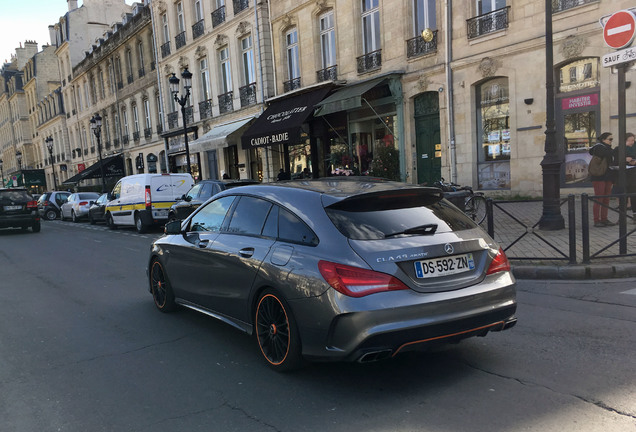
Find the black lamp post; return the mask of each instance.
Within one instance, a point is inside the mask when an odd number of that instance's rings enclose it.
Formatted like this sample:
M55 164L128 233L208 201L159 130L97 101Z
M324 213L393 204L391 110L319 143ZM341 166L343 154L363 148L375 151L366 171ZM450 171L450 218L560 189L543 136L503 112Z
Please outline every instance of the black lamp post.
M180 81L173 72L169 80L170 87L175 101L181 106L181 110L183 117L183 122L184 138L186 154L187 172L191 174L190 154L189 149L187 130L186 107L189 99L192 82L192 75L187 68L182 72L182 77L184 82L183 86L185 94L181 96L178 95L179 91L179 85Z
M0 175L2 179L2 186L4 189L5 185L4 181L3 166L3 161L4 160L0 159Z
M102 117L97 113L90 119L90 127L96 137L97 143L100 168L102 187L102 193L106 193L106 185L104 172L102 160L101 135Z
M54 182L54 189L52 190L57 190L57 186L56 179L54 162L53 149L53 139L50 135L49 137L45 138L45 143L47 148L49 152L52 169L53 180Z
M559 230L565 227L564 219L560 211L560 177L563 158L558 150L556 141L555 110L553 58L552 4L552 0L545 0L546 54L546 129L545 154L541 163L543 184L543 212L539 224L539 228L547 230Z

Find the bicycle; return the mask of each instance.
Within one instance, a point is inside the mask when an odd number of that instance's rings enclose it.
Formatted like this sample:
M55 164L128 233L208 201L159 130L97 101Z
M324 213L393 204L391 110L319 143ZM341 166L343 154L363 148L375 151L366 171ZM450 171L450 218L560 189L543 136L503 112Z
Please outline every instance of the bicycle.
M471 186L461 186L451 182L446 182L443 177L432 185L442 190L444 197L450 201L459 208L474 221L480 225L486 220L487 212L485 195L481 192L474 192Z

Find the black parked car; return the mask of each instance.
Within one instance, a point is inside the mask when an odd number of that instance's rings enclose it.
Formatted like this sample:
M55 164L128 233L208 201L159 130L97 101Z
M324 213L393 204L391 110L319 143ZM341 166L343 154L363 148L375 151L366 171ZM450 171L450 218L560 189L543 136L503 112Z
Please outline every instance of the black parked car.
M94 225L97 222L106 222L105 215L105 208L108 201L108 193L103 193L105 194L100 195L98 199L90 206L88 218L89 218L90 224Z
M30 227L34 232L40 232L40 218L38 212L37 203L29 193L25 189L17 188L4 188L0 190L0 228L22 228L24 231Z
M190 215L197 208L211 197L224 190L239 186L256 184L260 183L255 180L203 180L194 186L174 204L171 207L169 213L169 220L184 219Z

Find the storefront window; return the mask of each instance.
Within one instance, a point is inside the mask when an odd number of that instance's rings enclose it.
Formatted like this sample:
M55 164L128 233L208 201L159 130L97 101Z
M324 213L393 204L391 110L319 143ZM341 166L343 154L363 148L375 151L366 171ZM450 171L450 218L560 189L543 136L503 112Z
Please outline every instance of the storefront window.
M596 88L599 84L598 78L599 66L599 62L597 58L585 58L568 64L560 68L559 73L559 93L569 92L591 88Z
M477 111L478 115L477 122L478 129L479 163L478 171L479 189L505 189L510 188L510 169L509 162L511 154L511 142L509 104L508 78L495 78L478 87Z

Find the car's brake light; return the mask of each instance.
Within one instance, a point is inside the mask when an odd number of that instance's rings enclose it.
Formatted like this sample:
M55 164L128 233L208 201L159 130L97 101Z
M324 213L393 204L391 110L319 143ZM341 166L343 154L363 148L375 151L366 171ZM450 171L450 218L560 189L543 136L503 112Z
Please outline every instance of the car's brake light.
M510 271L511 267L509 262L505 254L501 248L500 248L497 254L494 258L489 267L486 274L493 274L497 272L506 271Z
M26 206L28 210L29 209L37 209L37 201L29 201Z
M405 290L410 289L398 279L390 275L374 271L321 260L318 264L319 270L321 274L327 283L339 292L350 297L361 297L380 292L399 290Z
M151 208L152 205L151 200L151 191L149 186L146 186L145 191L145 205L147 209Z
M89 202L87 201L81 201L83 202L79 202L80 207L81 206L88 205Z
M44 207L48 206L50 204L49 201L44 201L43 204Z

